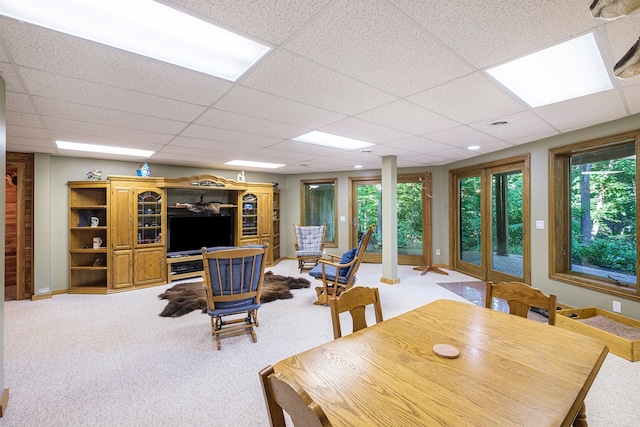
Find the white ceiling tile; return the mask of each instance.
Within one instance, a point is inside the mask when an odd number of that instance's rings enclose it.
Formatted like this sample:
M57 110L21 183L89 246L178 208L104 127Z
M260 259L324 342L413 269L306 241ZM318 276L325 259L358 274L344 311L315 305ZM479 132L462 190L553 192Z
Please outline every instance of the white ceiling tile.
M408 100L432 111L462 123L467 123L490 119L526 110L525 106L496 85L480 72L477 72L409 97Z
M476 151L481 154L485 154L513 147L515 145L505 141L497 141L488 143L479 145L479 149L472 151Z
M338 153L342 153L346 150L321 146L316 144L312 144L289 140L285 140L269 147L272 149L295 152L307 154L309 158L317 156L324 156Z
M427 110L404 100L399 100L357 116L358 118L382 125L400 131L415 135L423 134L459 126L459 123Z
M21 73L28 85L32 95L47 98L59 99L75 103L123 111L181 121L189 122L193 120L205 111L205 107L186 103L178 101L100 84L35 70L22 68Z
M62 132L78 132L86 135L99 136L136 144L145 142L149 143L162 144L169 142L173 137L168 134L157 133L128 128L121 128L114 126L84 122L79 122L74 120L45 116L43 118L47 129ZM91 143L92 141L88 140L72 141L77 142Z
M418 136L414 136L409 138L385 144L385 146L390 147L394 147L399 148L404 150L413 151L417 153L431 153L452 148L451 146L438 142L429 140Z
M11 135L7 135L7 152L35 152L42 153L57 154L57 150L50 140L28 137L24 137Z
M428 139L457 147L466 147L470 145L475 145L486 144L498 140L494 137L467 126L459 126L459 127L448 129L442 131L425 134L420 136Z
M43 127L42 123L39 118L36 114L32 114L13 111L7 111L6 116L7 122L17 126L28 126L36 128L41 128Z
M201 116L194 123L207 126L244 132L259 135L270 136L276 138L286 139L298 136L309 131L309 129L271 121L213 108L210 108Z
M471 123L469 126L479 131L493 136L498 139L503 140L525 136L529 134L539 134L547 132L551 132L555 130L536 115L528 111L518 113L501 117L511 122L507 125L503 126L490 126L484 121L476 123Z
M258 147L265 147L281 141L281 139L230 130L198 125L189 125L181 134L181 136L204 139L223 142L241 144Z
M16 137L28 138L37 139L47 140L48 136L46 132L43 128L39 128L28 126L7 125L6 131L7 137L11 136ZM51 141L48 142L51 144Z
M200 150L215 151L223 153L234 153L243 154L255 151L255 147L248 146L243 144L237 144L218 141L214 141L202 139L183 137L176 137L167 147L167 149L173 152L184 148Z
M217 108L245 115L302 127L315 128L343 119L344 115L322 109L247 88L237 86L216 105Z
M142 115L129 112L78 104L70 102L47 98L37 97L32 98L40 114L44 116L48 116L71 120L112 126L161 133L180 133L187 125L186 123L173 120Z
M442 83L471 72L471 68L456 55L385 2L374 0L334 2L316 19L300 31L293 40L287 41L285 47L317 62L378 87L398 96L405 96ZM440 66L433 67L434 62Z
M260 67L241 83L245 86L310 105L314 105L328 110L348 115L353 115L387 103L398 98L306 59L281 48L275 52L263 61Z
M625 87L624 90L625 97L631 113L632 114L640 113L640 83L632 86Z
M457 161L479 156L480 154L479 152L461 148L454 148L446 150L439 151L432 153L434 155L450 161Z
M24 93L22 93L7 91L6 94L6 106L7 110L17 112L27 113L32 114L36 114L36 110L34 108L28 95Z
M565 131L576 129L588 126L589 124L602 123L623 117L627 114L619 92L616 89L607 91L542 107L536 108L535 113L557 129ZM564 114L567 111L572 111L572 115Z
M557 135L561 132L555 130L539 134L532 134L521 137L511 138L505 139L510 143L514 145L519 145L535 141L537 141L556 135Z
M11 92L26 93L26 91L22 85L22 83L19 79L12 66L8 63L0 62L0 75L6 83L6 91Z
M589 9L589 3L582 0L566 0L560 1L546 0L526 2L518 1L475 1L453 2L446 0L423 2L411 0L388 0L394 5L476 67L480 69L501 63L506 61L574 37L599 25L599 21L593 18Z
M374 123L353 117L350 117L323 127L318 130L325 132L373 143L382 143L392 141L409 137L411 135L387 127L378 125Z

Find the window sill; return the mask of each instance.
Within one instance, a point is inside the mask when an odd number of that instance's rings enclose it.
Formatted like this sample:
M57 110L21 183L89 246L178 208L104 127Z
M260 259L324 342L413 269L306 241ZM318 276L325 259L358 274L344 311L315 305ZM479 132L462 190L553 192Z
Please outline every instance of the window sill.
M550 273L550 279L589 289L608 294L618 296L637 301L640 301L640 296L637 291L636 286L632 287L627 287L617 286L607 281L598 280L592 276L585 275L577 273L571 273L564 272L560 273Z

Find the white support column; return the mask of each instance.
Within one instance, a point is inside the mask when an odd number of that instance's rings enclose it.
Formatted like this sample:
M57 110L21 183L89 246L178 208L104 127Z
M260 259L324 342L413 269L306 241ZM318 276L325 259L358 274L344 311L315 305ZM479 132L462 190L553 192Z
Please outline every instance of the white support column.
M391 284L399 283L398 272L397 229L397 158L394 156L382 156L382 211L381 220L382 224L378 224L382 231L382 259L383 275L380 282Z

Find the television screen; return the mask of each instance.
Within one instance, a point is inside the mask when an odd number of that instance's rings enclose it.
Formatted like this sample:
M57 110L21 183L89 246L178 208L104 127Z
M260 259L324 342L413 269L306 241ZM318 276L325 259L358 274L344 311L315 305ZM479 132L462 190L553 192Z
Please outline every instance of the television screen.
M175 216L169 217L168 230L168 252L173 252L202 249L202 247L227 246L234 246L233 219L232 215L213 215L211 216Z

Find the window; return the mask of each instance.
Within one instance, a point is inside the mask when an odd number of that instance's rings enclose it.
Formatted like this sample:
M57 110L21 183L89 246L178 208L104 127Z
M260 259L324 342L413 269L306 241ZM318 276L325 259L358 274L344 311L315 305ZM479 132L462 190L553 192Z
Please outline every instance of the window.
M638 167L636 162L639 139L637 132L600 140L586 142L550 150L550 217L557 226L550 229L550 278L577 285L640 300L637 283L637 200L636 179Z
M337 247L337 232L336 228L337 220L337 206L336 197L337 179L326 179L324 180L305 180L301 182L301 225L327 225L325 237L325 246L330 247Z

